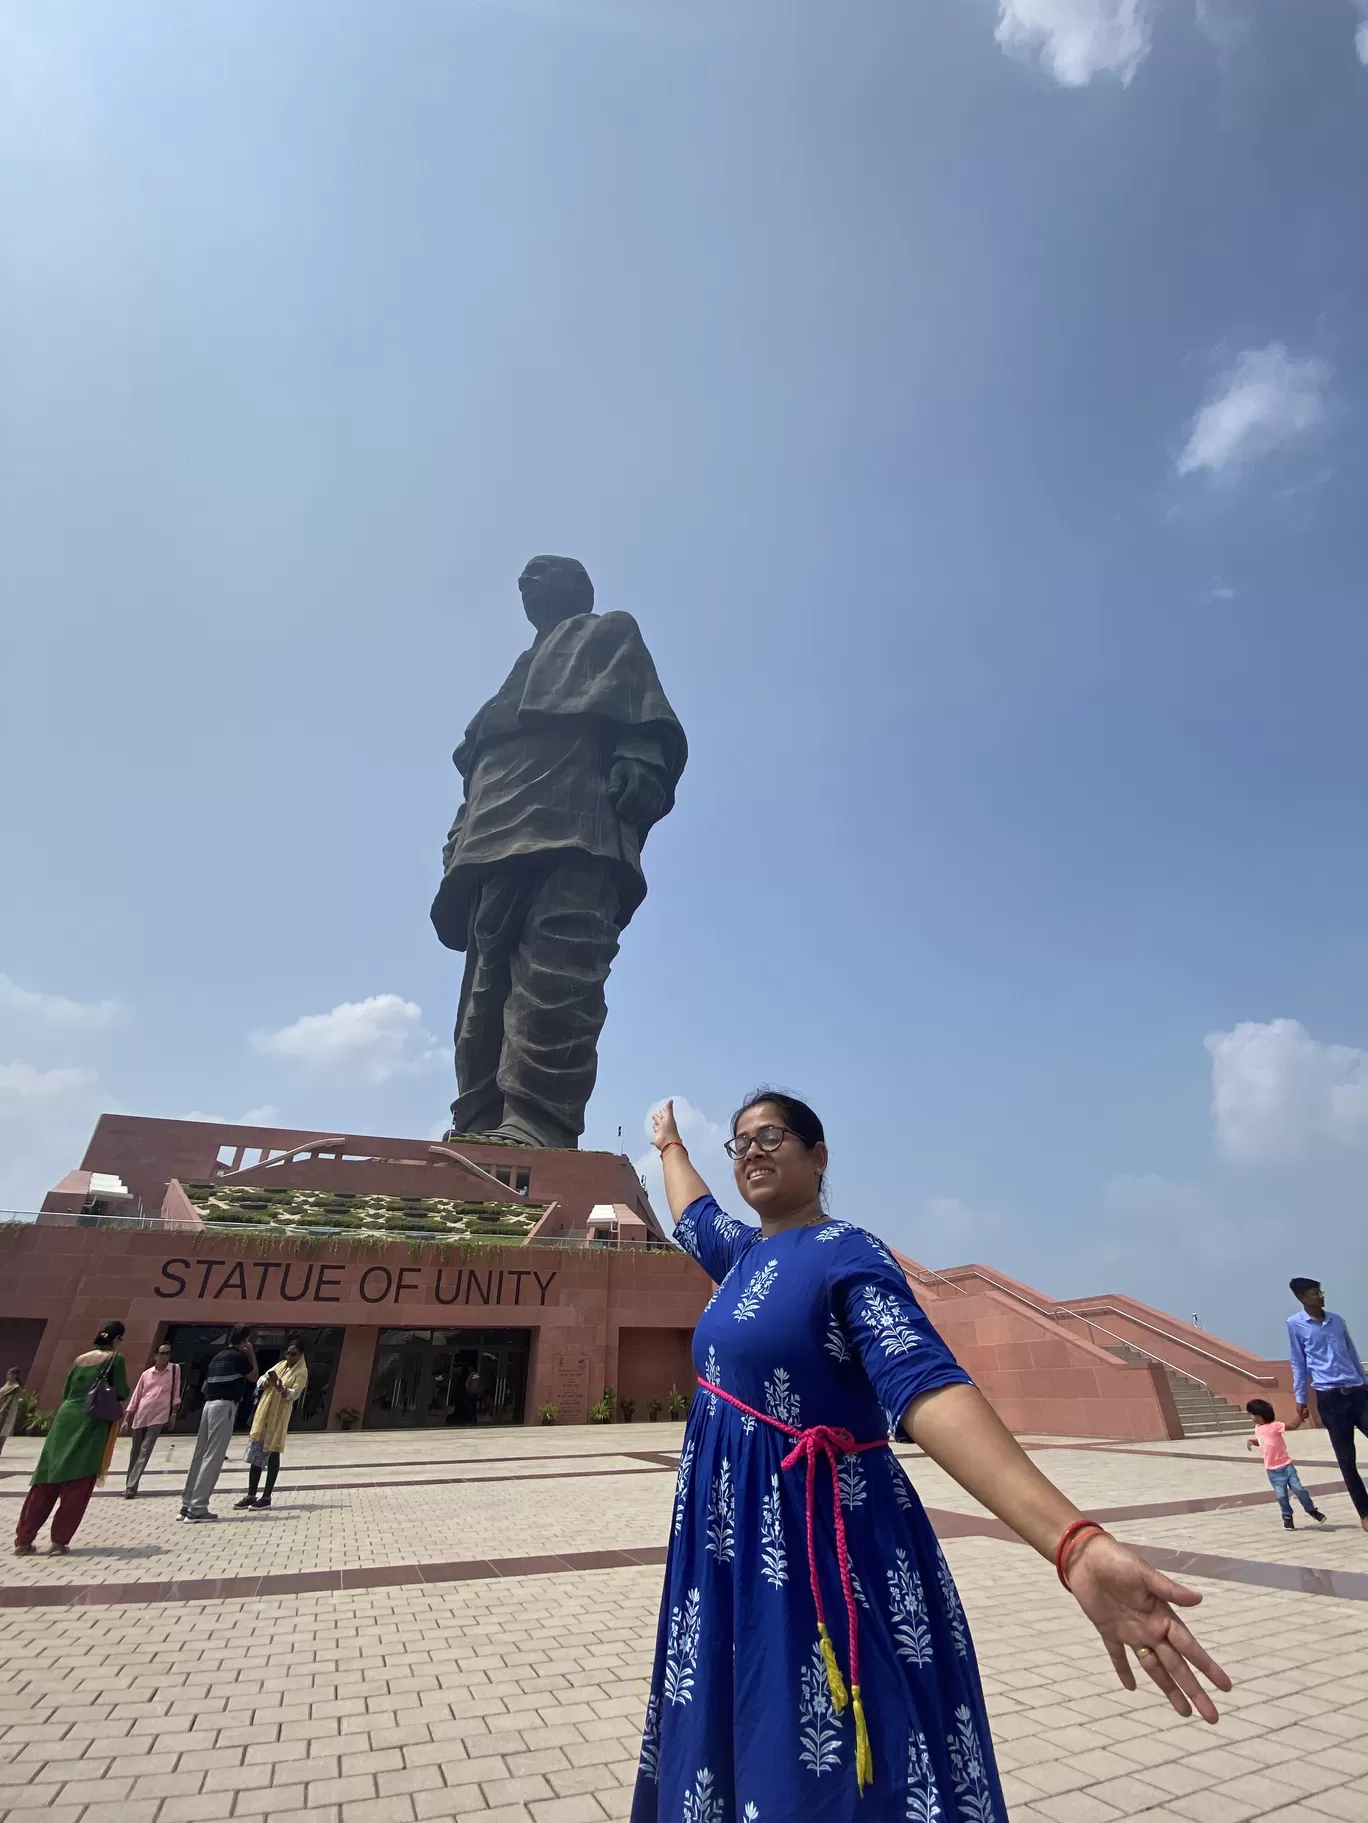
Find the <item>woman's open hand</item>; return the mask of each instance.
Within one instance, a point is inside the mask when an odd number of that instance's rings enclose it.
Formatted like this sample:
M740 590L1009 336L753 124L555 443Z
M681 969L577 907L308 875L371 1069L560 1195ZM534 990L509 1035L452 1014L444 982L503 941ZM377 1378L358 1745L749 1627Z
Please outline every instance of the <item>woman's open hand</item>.
M681 1138L674 1114L672 1098L652 1114L653 1129L652 1136L652 1144L659 1150L663 1150L665 1146L673 1142L682 1143Z
M1198 1680L1198 1672L1219 1691L1230 1691L1231 1679L1199 1644L1173 1608L1199 1605L1203 1596L1176 1583L1149 1565L1134 1551L1106 1534L1093 1534L1075 1547L1068 1565L1069 1580L1078 1603L1100 1634L1122 1685L1132 1691L1137 1683L1127 1649L1136 1652L1139 1662L1179 1715L1188 1716L1194 1708L1208 1724L1218 1721L1217 1708Z

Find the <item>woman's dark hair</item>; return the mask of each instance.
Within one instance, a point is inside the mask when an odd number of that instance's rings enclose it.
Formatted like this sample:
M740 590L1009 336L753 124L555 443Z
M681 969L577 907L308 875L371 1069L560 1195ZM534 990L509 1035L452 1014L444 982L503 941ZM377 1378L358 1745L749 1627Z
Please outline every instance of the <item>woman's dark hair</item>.
M291 1348L297 1349L302 1355L303 1347L302 1339L297 1336L291 1336L286 1343L286 1348L287 1352Z
M247 1340L251 1332L251 1325L241 1324L232 1328L229 1335L229 1346L238 1346Z
M98 1331L94 1338L94 1346L99 1347L109 1347L125 1335L125 1325L121 1322L116 1320L106 1324Z
M1247 1402L1245 1409L1258 1423L1266 1424L1274 1421L1275 1414L1272 1406L1267 1401L1257 1398Z
M825 1140L824 1127L819 1117L811 1106L790 1092L768 1086L761 1086L746 1097L731 1117L730 1132L735 1136L737 1124L742 1115L764 1102L775 1106L783 1116L783 1122L799 1139L809 1152ZM819 1200L824 1210L828 1206L824 1173L818 1185Z

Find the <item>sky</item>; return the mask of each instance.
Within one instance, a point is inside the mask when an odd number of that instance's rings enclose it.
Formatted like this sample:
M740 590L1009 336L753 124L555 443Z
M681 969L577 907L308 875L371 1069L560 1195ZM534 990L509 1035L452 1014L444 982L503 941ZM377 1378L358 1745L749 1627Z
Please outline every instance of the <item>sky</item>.
M1291 1273L1323 1277L1331 1305L1368 1333L1368 882L1364 830L1368 396L1368 0L864 0L860 7L809 0L294 0L153 0L131 11L79 0L10 0L0 17L0 830L0 1207L34 1209L106 1109L389 1134L435 1133L452 1094L449 1036L460 974L426 917L459 787L450 751L527 639L515 577L535 551L580 556L605 608L636 615L691 745L675 811L646 845L649 896L623 938L585 1142L643 1157L650 1106L679 1096L700 1168L726 1191L725 1121L758 1080L804 1093L828 1126L833 1207L935 1268L981 1259L1057 1297L1127 1291L1250 1347L1279 1353Z

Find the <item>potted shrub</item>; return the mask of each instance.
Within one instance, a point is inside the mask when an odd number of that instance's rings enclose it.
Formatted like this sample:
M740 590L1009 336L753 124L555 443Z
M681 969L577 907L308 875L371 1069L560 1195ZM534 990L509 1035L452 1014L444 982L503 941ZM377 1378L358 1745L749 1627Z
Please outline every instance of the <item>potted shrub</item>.
M672 1421L682 1420L687 1414L689 1401L681 1392L676 1385L672 1385L668 1395L668 1408L669 1416Z
M651 1422L657 1421L663 1408L662 1401L658 1398L652 1398L647 1404L648 1417Z
M615 1409L615 1388L610 1385L605 1387L600 1401L590 1409L589 1418L591 1423L605 1424L613 1421Z
M336 1413L339 1429L350 1432L360 1420L361 1414L357 1408L346 1407L341 1409Z
M630 1398L623 1398L619 1403L619 1407L624 1422L629 1423L633 1421L635 1412L635 1401Z
M558 1420L558 1406L551 1402L546 1402L539 1405L538 1410L538 1420L541 1425L555 1425Z

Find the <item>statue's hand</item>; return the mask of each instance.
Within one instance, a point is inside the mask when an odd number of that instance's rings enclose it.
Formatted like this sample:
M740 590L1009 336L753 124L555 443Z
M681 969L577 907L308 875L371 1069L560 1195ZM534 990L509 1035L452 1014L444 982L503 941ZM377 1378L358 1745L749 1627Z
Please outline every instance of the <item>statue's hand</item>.
M619 758L613 761L608 778L608 794L611 802L624 822L639 826L655 822L663 814L666 798L665 788L656 769L637 759Z

